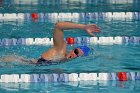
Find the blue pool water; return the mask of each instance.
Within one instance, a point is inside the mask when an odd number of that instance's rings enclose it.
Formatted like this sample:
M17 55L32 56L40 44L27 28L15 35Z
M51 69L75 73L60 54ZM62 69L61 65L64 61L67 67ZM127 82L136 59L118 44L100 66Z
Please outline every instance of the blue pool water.
M38 23L31 22L27 20L24 20L26 21L21 23L9 22L1 22L0 26L1 32L0 31L1 36L0 38L27 38L48 37L52 37L54 26L56 22L54 22L49 19L47 19L51 21L41 22L36 22ZM139 36L140 34L139 30L140 28L140 22L136 20L128 20L122 21L124 20L112 20L114 21L105 20L101 19L97 20L93 18L92 19L88 19L87 21L81 19L77 20L76 21L76 22L86 24L95 23L100 27L102 32L99 34L96 35L99 36ZM89 38L89 35L82 31L79 32L78 30L74 31L75 30L64 31L65 35L65 37L71 36L75 37L80 36L88 36ZM69 18L65 19L63 20L65 21L69 20L67 19Z
M99 81L101 82L95 81L83 81L79 82L70 82L62 83L64 82L58 83L2 83L0 84L0 88L1 92L7 93L8 92L13 93L18 92L23 93L27 92L28 93L73 93L71 92L78 93L86 93L84 92L89 93L119 93L117 92L126 93L139 93L140 89L140 84L139 86L140 81L130 81L126 82L110 81Z
M87 57L80 57L76 59L68 61L68 62L57 65L45 66L39 66L28 64L16 62L9 62L11 63L5 62L1 62L1 67L0 72L1 74L8 73L12 74L17 73L17 74L20 73L70 73L95 72L115 72L124 71L131 72L135 72L140 70L139 67L140 66L139 61L140 61L139 56L139 49L140 45L110 45L112 46L105 45L107 46L99 45L101 46L95 45L90 45L91 50L93 48L92 52L90 52L91 55ZM13 54L16 55L31 59L34 58L36 59L37 58L46 50L50 48L52 46L40 46L34 45L36 46L12 46L2 47L0 48L2 56L9 56ZM68 46L68 49L71 49L71 46Z
M95 23L100 27L102 32L100 34L96 34L96 36L113 36L111 37L120 36L135 36L140 37L140 0L111 0L113 1L107 0L52 0L51 2L47 0L31 0L24 2L24 0L6 0L2 2L0 1L0 14L13 13L22 13L26 15L30 14L34 12L46 17L39 18L38 22L33 22L30 17L26 17L23 19L8 19L0 16L0 39L7 38L43 38L45 37L52 38L53 31L55 23L59 21L70 21L78 23L86 24ZM123 71L128 72L140 72L140 44L131 44L111 45L98 45L88 44L91 50L90 56L86 57L80 57L76 59L58 65L44 66L40 66L32 65L27 63L11 62L0 62L0 74L15 74L54 73L83 73L96 72L94 73L103 72L119 72ZM139 81L129 81L125 82L113 81L81 81L77 82L41 83L0 83L0 91L5 92L35 92L40 93L38 92L45 93L43 92L50 93L66 93L77 92L81 93L81 92L85 93L86 92L91 93L95 92L96 93L119 93L117 92L126 93L139 93L140 91ZM50 48L53 45L28 45L6 46L0 45L0 57L7 56L16 55L24 57L30 59L34 59L39 58L42 53ZM69 30L64 32L65 34L65 38L70 36L75 37L89 37L89 35L82 31L76 30ZM62 14L70 13L73 15L75 14L74 18L67 17L63 18L58 18L54 17L53 13ZM74 47L68 44L68 51ZM118 15L114 13L122 13L122 15ZM112 15L111 17L109 16L110 12Z

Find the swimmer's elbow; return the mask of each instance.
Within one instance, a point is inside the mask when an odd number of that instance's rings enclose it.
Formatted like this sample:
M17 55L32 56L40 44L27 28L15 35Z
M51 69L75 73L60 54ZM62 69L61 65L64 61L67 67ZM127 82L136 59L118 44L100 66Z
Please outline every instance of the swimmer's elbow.
M55 24L55 28L59 29L63 29L64 23L65 22L58 22Z

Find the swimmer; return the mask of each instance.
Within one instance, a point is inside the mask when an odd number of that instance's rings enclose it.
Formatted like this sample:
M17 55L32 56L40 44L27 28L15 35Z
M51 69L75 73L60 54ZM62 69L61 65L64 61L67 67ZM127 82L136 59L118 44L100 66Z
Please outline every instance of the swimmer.
M80 29L85 31L92 36L96 36L94 34L94 32L100 32L99 26L98 28L95 24L90 24L86 25L82 24L78 24L69 22L59 22L57 23L56 23L53 36L53 40L54 46L50 49L41 55L41 58L38 59L37 63L48 62L52 61L52 62L64 60L76 58L83 55L87 56L88 54L89 48L86 46L82 46L78 47L73 50L72 50L67 54L66 44L64 40L64 35L63 30L72 29Z
M56 23L53 36L53 47L47 51L42 54L40 58L34 61L31 62L37 64L49 63L49 64L54 62L59 61L59 62L65 60L67 60L79 57L80 56L87 56L90 49L86 46L80 46L76 48L73 50L72 50L68 53L67 54L66 44L64 40L64 35L63 31L65 30L72 29L79 29L83 30L89 34L89 35L94 36L95 36L94 34L95 32L98 33L100 32L100 28L96 25L94 24L90 24L84 25L86 24L80 24L69 22L60 22ZM25 59L20 57L20 59L18 61L20 60L24 62L24 61L26 62L27 61L28 63L28 60Z

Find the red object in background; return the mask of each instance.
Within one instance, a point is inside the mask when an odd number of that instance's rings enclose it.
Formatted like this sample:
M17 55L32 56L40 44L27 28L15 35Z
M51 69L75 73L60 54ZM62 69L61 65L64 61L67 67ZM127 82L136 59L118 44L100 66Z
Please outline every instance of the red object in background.
M125 72L118 72L118 75L117 73L119 80L120 81L127 81L127 73Z
M36 13L32 13L31 16L33 20L33 21L37 21L39 17L40 16Z
M67 39L67 43L70 44L74 44L74 38L72 37L68 37Z

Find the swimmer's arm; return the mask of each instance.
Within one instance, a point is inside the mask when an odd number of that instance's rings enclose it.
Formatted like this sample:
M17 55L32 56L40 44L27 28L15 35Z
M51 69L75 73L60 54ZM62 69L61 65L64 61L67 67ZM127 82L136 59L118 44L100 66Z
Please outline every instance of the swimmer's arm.
M86 25L84 24L80 24L69 22L59 22L57 23L56 24L54 34L53 39L54 37L54 47L55 45L58 49L59 46L59 48L63 48L64 43L65 45L64 39L64 35L63 30L72 29L78 29L85 30L89 35L94 36L96 36L92 33L95 32L100 32L99 26L98 28L95 24L90 24Z
M71 29L78 29L85 30L86 25L84 24L80 24L69 22L59 22L56 24L56 28L58 28L62 30Z

